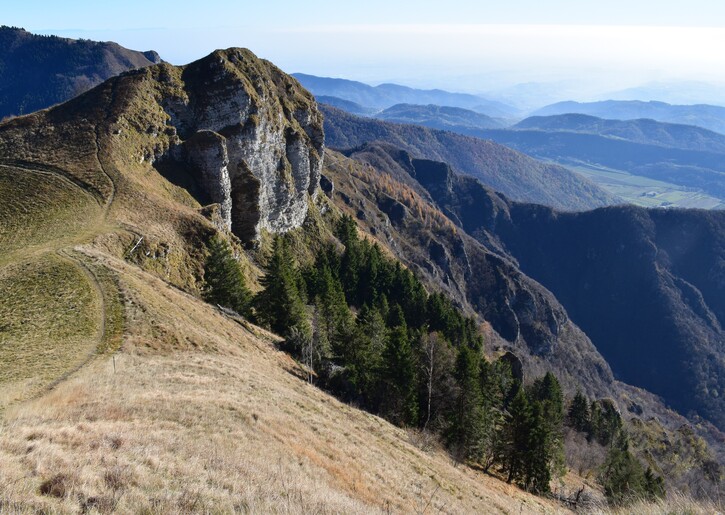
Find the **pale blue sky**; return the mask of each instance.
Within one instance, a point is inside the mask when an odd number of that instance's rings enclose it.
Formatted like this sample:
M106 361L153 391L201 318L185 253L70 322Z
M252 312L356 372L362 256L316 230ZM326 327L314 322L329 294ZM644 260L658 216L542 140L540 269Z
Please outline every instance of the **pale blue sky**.
M245 46L287 70L350 78L372 82L391 80L420 86L427 85L475 92L519 82L572 79L607 80L612 87L632 85L639 81L682 78L725 82L725 63L721 57L725 44L725 0L656 1L632 0L498 0L494 1L432 0L403 1L375 0L356 2L317 0L280 1L268 0L208 0L195 3L146 0L87 1L71 0L1 0L0 23L24 27L30 31L114 41L133 49L156 49L165 59L178 65L200 57L219 47Z

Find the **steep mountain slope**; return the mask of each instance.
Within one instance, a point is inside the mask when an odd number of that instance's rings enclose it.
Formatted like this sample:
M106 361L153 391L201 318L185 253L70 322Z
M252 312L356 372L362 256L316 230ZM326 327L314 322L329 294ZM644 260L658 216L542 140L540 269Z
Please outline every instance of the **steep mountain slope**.
M0 452L0 511L140 511L183 512L224 510L350 512L436 510L448 512L494 511L561 512L563 508L468 468L456 466L437 445L341 403L306 383L298 365L274 347L277 338L237 317L226 315L187 292L198 293L205 242L219 230L238 232L250 245L263 244L265 233L298 230L306 218L312 232L321 208L330 205L317 192L322 153L321 120L312 98L295 81L245 50L220 51L183 68L163 64L121 75L60 106L0 124L0 176L5 184L0 231L0 274L2 334ZM251 278L260 272L255 249L239 254ZM197 197L219 201L203 208L188 191L166 180L159 170L180 183L185 182ZM245 180L244 196L236 189L239 176ZM240 220L239 211L260 215Z
M495 356L508 350L520 358L526 377L538 376L545 370L554 370L567 389L580 388L593 395L612 398L630 421L628 428L640 444L650 442L638 450L664 474L671 487L696 492L701 488L716 488L704 472L713 462L708 451L693 460L684 456L697 456L703 443L691 443L687 435L693 430L684 418L667 409L653 395L611 379L609 368L554 298L541 285L518 273L517 255L509 250L500 234L511 224L507 220L513 204L504 197L483 187L474 179L453 173L446 164L412 158L407 152L383 144L369 144L349 154L365 167L340 160L335 153L329 153L329 165L325 173L335 184L333 196L342 208L357 217L361 227L386 245L432 287L448 292L468 309L485 319L487 351ZM695 442L704 436L714 447L722 460L722 432L701 420L696 427ZM640 356L640 364L651 362L651 356ZM687 380L677 382L683 388L687 388ZM536 210L542 206L524 205ZM537 256L548 263L548 256ZM676 453L680 459L670 459Z
M562 167L541 163L493 142L446 132L410 125L395 124L354 116L334 108L322 106L325 117L325 131L327 144L331 147L344 149L356 147L368 142L380 140L406 150L418 156L450 163L455 168L480 180L485 184L517 200L535 202L569 210L584 209L616 203L616 199L585 179Z
M404 439L422 440L343 404L305 384L300 366L271 347L278 339L237 316L199 301L207 245L215 235L229 239L254 289L273 233L289 232L296 259L310 263L323 242L337 243L328 231L343 210L360 218L363 237L380 240L384 252L401 257L421 274L432 291L460 292L461 307L479 316L492 356L514 348L530 374L556 367L569 391L579 384L593 395L611 395L619 406L643 417L661 416L665 436L686 422L645 392L614 382L607 364L551 293L519 270L515 260L497 238L474 240L439 211L422 185L428 173L446 165L427 162L423 167L397 150L369 151L392 166L389 174L331 152L324 166L322 120L313 97L279 69L244 50L230 48L183 67L161 64L121 75L60 106L0 124L0 177L4 183L0 236L0 285L12 301L0 304L3 358L0 362L3 416L0 454L0 508L4 511L295 511L427 511L541 511L562 509L521 493L482 473L456 466L434 445L421 452ZM494 213L509 203L494 194L490 204ZM327 195L318 192L322 174Z
M721 153L725 152L725 135L695 126L660 122L649 119L623 120L608 120L587 115L577 114L563 114L565 115L541 116L528 117L512 127L516 129L529 129L553 131L581 132L622 139L634 142L688 150L716 152Z
M497 241L520 265L522 270L551 290L611 364L616 375L623 380L658 393L683 413L694 410L724 428L722 390L725 365L722 351L725 341L723 330L725 289L723 256L725 252L725 212L652 210L630 207L612 207L584 213L558 213L546 207L513 203L485 189L474 181L453 174L447 167L419 162L413 172L439 205L470 234L484 242Z
M442 130L450 130L454 132L466 133L462 130L497 128L505 127L505 122L477 112L461 108L433 105L398 104L386 109L374 116L379 119L396 123L410 123ZM343 106L335 106L353 114L357 114ZM324 99L317 98L320 102L326 103Z
M385 109L397 104L411 104L426 105L431 104L445 106L466 108L492 117L509 118L517 116L519 110L509 105L474 95L458 93L453 93L441 90L421 90L393 84L382 84L374 87L360 82L343 79L320 77L299 73L292 74L302 85L316 96L332 96L356 103L369 108L374 108L378 110Z
M467 467L456 466L438 446L425 445L413 433L395 427L381 419L344 404L303 381L300 366L275 348L276 337L228 316L137 267L85 247L89 260L110 272L124 296L125 327L122 347L112 355L103 354L46 396L8 411L0 424L0 510L14 513L94 511L180 513L233 511L303 513L371 513L435 511L446 513L467 513L484 510L488 513L563 513L567 510L551 501L534 496Z
M646 118L663 122L699 126L720 133L725 133L725 107L709 105L673 105L662 102L655 102L609 100L597 102L583 103L569 101L553 104L542 108L532 113L531 116L545 116L574 113L589 115L607 119L630 120Z
M113 76L130 69L143 67L160 62L160 57L153 51L141 52L130 50L111 42L105 43L31 34L22 29L2 26L0 30L0 119L10 115L26 114L67 100L87 90Z
M1 173L16 203L3 204L1 257L1 290L13 292L13 302L0 305L4 352L0 367L4 410L0 440L0 510L5 511L144 511L181 512L228 510L350 512L436 510L450 512L493 511L560 512L564 509L466 467L457 467L435 443L414 447L415 435L340 403L304 382L299 366L273 346L277 338L188 294L198 291L204 244L219 229L240 233L244 241L264 243L264 233L296 229L328 203L316 195L322 156L321 122L311 96L290 78L245 50L226 50L179 69L164 64L124 74L61 106L0 124ZM218 200L204 209L187 191L165 179L160 170L179 183L185 182L197 197ZM239 253L251 277L259 272L254 250ZM258 212L253 224L234 213ZM245 179L244 197L236 187L239 176ZM59 354L60 342L72 350ZM59 359L68 367L52 369Z

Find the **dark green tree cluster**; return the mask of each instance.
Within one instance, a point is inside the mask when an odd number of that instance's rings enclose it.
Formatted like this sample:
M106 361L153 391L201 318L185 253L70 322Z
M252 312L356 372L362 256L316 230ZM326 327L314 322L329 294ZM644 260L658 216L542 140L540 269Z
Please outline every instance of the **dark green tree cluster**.
M549 492L549 484L554 474L563 474L564 468L563 435L562 430L563 414L563 398L559 382L553 374L549 373L538 379L528 388L519 388L506 413L502 444L501 460L509 482L516 481L526 489L538 493Z
M378 246L360 238L353 218L343 216L335 231L344 248L330 246L319 252L313 265L299 268L284 236L275 237L262 282L263 288L252 300L241 279L241 271L227 243L219 238L212 239L207 267L208 299L244 313L285 338L285 348L307 365L310 380L338 396L401 426L418 427L440 434L456 460L503 472L509 480L532 492L547 493L552 477L564 473L563 433L564 403L561 388L555 375L548 373L525 388L513 375L507 360L487 361L483 356L483 339L474 319L465 316L445 295L427 293L421 282L399 262L384 255ZM566 422L600 441L610 441L622 424L613 405L602 401L590 404L584 396L578 396L569 411Z
M486 468L498 467L509 472L510 478L531 491L546 492L563 456L562 443L563 400L557 379L549 373L526 390L512 377L509 365L501 361L490 363L483 358L483 339L474 319L465 316L444 294L428 294L420 281L397 261L385 256L378 246L359 237L354 219L344 216L335 229L344 250L331 246L320 252L313 266L297 268L282 236L276 238L263 281L264 290L254 298L255 318L262 324L287 338L287 347L311 369L310 378L339 397L403 426L421 427L441 434L456 459Z
M231 309L245 316L249 316L252 296L244 281L244 276L240 264L234 256L230 245L225 239L218 235L214 235L207 246L208 252L204 268L204 285L203 296L206 301L215 304Z
M310 332L306 307L306 298L301 277L290 252L285 238L277 236L274 241L272 252L267 265L265 275L261 281L263 290L255 296L254 301L255 314L256 320L280 335L287 336L294 333L308 337Z
M604 446L610 445L616 438L622 430L623 425L621 417L614 403L609 399L595 400L590 403L582 393L578 391L574 397L569 407L566 423L571 427L578 431L586 434L589 441L595 441Z

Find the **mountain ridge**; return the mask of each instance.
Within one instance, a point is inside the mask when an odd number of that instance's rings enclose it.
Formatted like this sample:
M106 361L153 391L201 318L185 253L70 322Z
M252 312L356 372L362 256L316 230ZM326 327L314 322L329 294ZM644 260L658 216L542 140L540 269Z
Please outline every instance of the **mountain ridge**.
M508 118L515 117L518 113L517 109L506 104L475 95L463 93L454 93L438 89L422 90L389 83L373 86L356 81L346 79L321 77L299 73L291 74L299 80L302 85L315 95L338 97L367 107L382 110L401 103L416 104L433 104L446 106L467 108L493 117Z
M725 107L704 104L692 105L674 105L657 101L617 100L608 100L595 102L576 102L568 101L551 104L533 112L528 116L544 116L560 114L577 113L590 115L608 119L619 119L623 120L648 118L664 122L699 126L722 134L725 133Z
M1 26L0 34L0 67L3 71L3 78L0 82L0 119L8 116L26 114L65 101L121 72L162 62L160 56L154 51L139 52L127 49L113 42L98 42L87 40L76 40L54 36L35 35L19 28Z
M268 449L279 469L314 470L325 478L316 482L346 496L328 500L336 506L362 510L356 502L405 508L405 502L379 498L380 492L406 500L417 497L391 487L386 477L396 462L410 464L414 480L444 484L438 507L453 503L466 511L493 497L487 477L483 492L471 480L438 480L438 476L461 478L449 461L440 474L398 431L376 417L345 407L316 390L310 396L306 368L271 347L278 339L237 316L200 302L208 241L222 233L229 241L251 283L257 288L273 233L288 233L298 261L313 262L324 241L332 241L329 226L341 210L359 218L364 237L377 240L393 255L409 256L408 265L430 279L431 288L478 288L465 302L478 307L492 345L511 346L522 352L528 377L556 362L574 376L590 366L592 393L619 392L621 405L631 413L665 414L669 424L686 424L645 392L614 390L608 366L550 291L518 270L518 262L495 237L486 241L487 249L460 230L434 207L420 184L451 179L447 165L369 149L378 158L391 157L407 190L378 170L329 151L326 160L320 114L313 97L277 68L245 50L229 48L181 68L161 64L123 74L62 105L0 124L0 173L21 203L3 202L2 209L23 214L22 231L4 231L3 240L34 249L22 255L0 248L4 283L17 288L34 266L33 278L59 274L57 261L77 273L66 282L77 288L69 303L53 298L62 283L51 281L26 287L36 303L32 317L44 315L43 302L57 310L76 315L81 297L103 306L104 318L88 328L102 334L109 349L97 349L74 381L59 374L60 388L17 415L0 451L12 457L13 478L26 478L28 486L8 501L41 509L93 509L110 506L149 508L138 485L162 489L169 495L155 504L171 511L231 505L233 500L248 501L238 485L260 480L253 461L241 477L234 442L237 437ZM289 495L270 499L278 484L257 494L281 509L309 494L311 487L281 486ZM405 456L368 471L356 468L358 452L371 446L374 454ZM488 223L506 215L510 201L488 190L473 200L490 200ZM550 507L498 483L509 495L534 511ZM149 460L149 454L171 457L178 443L167 434L181 430L183 460ZM334 432L328 414L355 417L347 433ZM76 220L62 231L50 229L43 217ZM194 473L196 492L179 491L178 478ZM354 441L353 451L336 454L332 442ZM218 418L229 431L207 438ZM32 478L28 453L42 461ZM112 373L109 351L117 353L120 370ZM592 357L577 363L578 349L592 351ZM16 324L12 331L31 331L35 324ZM436 505L437 487L430 486L429 505ZM325 194L320 193L321 174L329 174ZM0 377L19 364L10 358ZM90 215L75 218L65 213L76 209ZM264 486L277 479L265 468ZM305 446L296 441L303 420ZM465 469L466 477L483 478L480 472ZM44 461L43 456L63 456L68 460ZM116 468L102 454L114 453ZM209 385L224 384L223 395ZM576 377L569 377L567 388L574 389ZM373 434L393 443L381 445ZM45 335L27 335L35 343ZM54 188L43 189L53 176ZM121 305L120 315L108 307Z
M461 172L477 177L484 183L516 200L529 201L556 206L563 209L583 209L617 203L618 199L603 191L587 180L560 166L544 164L493 142L449 132L411 125L395 124L367 118L356 117L337 109L323 105L321 109L325 115L325 132L329 147L341 149L351 148L376 140L381 140L425 158L449 163Z

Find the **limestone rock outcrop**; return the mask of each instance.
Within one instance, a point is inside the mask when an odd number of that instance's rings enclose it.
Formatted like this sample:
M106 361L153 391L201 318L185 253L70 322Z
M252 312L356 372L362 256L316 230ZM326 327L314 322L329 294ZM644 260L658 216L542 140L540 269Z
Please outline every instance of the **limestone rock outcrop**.
M318 191L324 152L322 117L312 96L293 79L269 63L259 59L247 50L230 49L216 52L183 68L179 76L169 73L166 80L176 83L175 94L164 96L160 103L168 116L167 123L175 129L176 137L160 160L170 159L187 168L208 200L221 206L220 212L225 226L245 242L257 240L261 230L279 233L300 226L306 217L309 199Z

